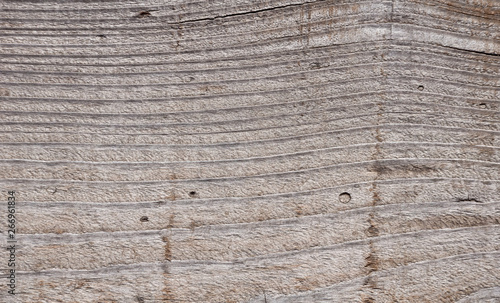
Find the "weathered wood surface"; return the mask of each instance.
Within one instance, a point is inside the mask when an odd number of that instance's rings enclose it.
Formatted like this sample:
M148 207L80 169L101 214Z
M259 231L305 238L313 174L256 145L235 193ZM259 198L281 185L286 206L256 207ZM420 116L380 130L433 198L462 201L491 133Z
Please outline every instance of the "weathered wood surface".
M67 1L4 0L0 4L0 111L0 179L5 206L7 190L18 191L17 302L500 302L500 88L500 2L495 0L283 1ZM6 269L7 252L1 250L1 268ZM2 228L1 243L6 244L6 232ZM7 221L3 206L1 222ZM9 299L3 288L0 298Z

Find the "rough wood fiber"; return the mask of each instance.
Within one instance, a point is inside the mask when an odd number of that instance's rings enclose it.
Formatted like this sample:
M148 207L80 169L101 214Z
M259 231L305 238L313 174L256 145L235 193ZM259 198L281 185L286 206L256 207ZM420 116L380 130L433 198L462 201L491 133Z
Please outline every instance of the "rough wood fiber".
M483 302L500 302L500 2L494 0L292 1L190 1L116 1L3 0L0 18L0 182L5 206L8 190L16 190L18 203L17 302ZM1 249L1 268L6 270L7 252ZM12 299L3 288L0 301ZM1 244L6 246L7 233L2 229ZM0 214L6 220L6 205Z

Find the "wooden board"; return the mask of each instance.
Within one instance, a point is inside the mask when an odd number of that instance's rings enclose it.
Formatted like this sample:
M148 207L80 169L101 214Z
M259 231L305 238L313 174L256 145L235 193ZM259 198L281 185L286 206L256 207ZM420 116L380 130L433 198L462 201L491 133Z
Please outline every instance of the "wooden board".
M495 0L292 1L233 1L149 0L57 1L15 0L0 2L0 187L2 191L0 244L16 251L0 250L1 302L462 302L500 302L500 2ZM8 215L8 196L15 196L15 238L9 240ZM14 287L7 285L14 268Z

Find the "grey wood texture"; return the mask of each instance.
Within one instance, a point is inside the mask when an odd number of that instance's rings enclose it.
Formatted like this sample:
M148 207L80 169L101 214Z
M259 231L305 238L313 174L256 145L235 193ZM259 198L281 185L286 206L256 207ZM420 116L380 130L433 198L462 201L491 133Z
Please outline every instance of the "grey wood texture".
M0 5L0 163L2 247L6 246L6 191L16 189L18 205L17 302L500 302L500 1L472 0L261 1L130 0L74 1L1 0ZM1 269L6 270L7 250L0 250ZM3 287L0 300L12 300Z

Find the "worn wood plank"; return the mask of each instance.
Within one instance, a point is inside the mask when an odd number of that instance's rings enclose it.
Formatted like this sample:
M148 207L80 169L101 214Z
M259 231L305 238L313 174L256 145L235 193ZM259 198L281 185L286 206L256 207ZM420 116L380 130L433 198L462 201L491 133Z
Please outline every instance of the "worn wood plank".
M493 0L306 1L302 0L254 1L89 1L51 1L19 0L0 2L0 186L3 194L1 220L7 222L7 192L16 190L16 296L1 288L0 301L25 302L500 302L500 2ZM0 250L2 278L8 281L10 251ZM8 231L2 226L0 244L7 246Z

